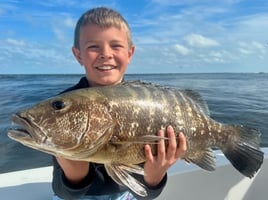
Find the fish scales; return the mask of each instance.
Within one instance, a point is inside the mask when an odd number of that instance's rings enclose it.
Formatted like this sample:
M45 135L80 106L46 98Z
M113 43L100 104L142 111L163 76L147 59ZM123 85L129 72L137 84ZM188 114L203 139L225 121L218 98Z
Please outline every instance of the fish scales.
M122 90L125 95L126 99L120 95L109 95L108 102L120 102L116 104L112 104L111 113L116 115L115 116L121 124L126 129L131 126L131 123L135 122L140 125L135 129L135 135L156 134L159 129L167 126L161 121L167 121L167 123L171 123L175 120L170 113L171 113L169 106L169 104L161 102L167 102L165 93L159 89L153 88L152 89L144 87L137 89L137 87L128 87L126 91L120 88L121 92ZM154 129L148 129L149 124ZM151 132L144 132L144 130L148 130ZM122 133L123 135L126 133ZM175 106L175 100L174 103Z
M180 90L148 83L138 82L125 82L114 86L110 86L81 89L65 93L49 99L17 113L12 116L12 121L20 125L25 129L9 129L9 137L27 146L57 156L61 156L69 159L103 163L109 175L119 184L125 185L141 196L146 196L146 190L130 173L144 173L137 165L145 161L144 144L150 144L154 154L157 154L156 148L157 143L165 138L157 136L158 131L172 125L176 134L183 131L187 142L187 150L182 158L186 161L193 163L206 170L211 171L215 169L215 160L211 148L218 147L238 171L248 177L253 177L262 165L263 155L259 147L260 141L260 133L256 130L238 125L223 124L210 118L207 105L198 93L190 90ZM165 139L166 145L168 145L168 139Z
M216 146L217 136L218 132L215 131L217 127L213 120L209 120L203 113L208 112L201 110L202 106L198 106L187 94L188 93L194 96L198 96L190 91L184 92L175 92L171 89L167 90L161 87L152 87L152 85L145 86L143 85L133 86L131 85L127 87L121 87L120 90L124 95L115 95L119 93L109 89L108 87L107 90L102 90L103 94L109 97L107 101L117 102L116 106L112 107L110 112L115 114L119 124L112 135L119 141L125 141L127 137L136 137L140 135L148 134L149 135L156 134L159 129L162 129L171 124L176 132L177 133L181 131L185 133L188 143L188 149L204 149L207 151L206 147L210 146ZM194 161L199 155L197 151L192 151L188 150L185 155L186 160ZM129 150L133 149L133 153L138 149L143 152L143 149L136 146L142 146L139 144L135 144L128 146ZM174 111L173 106L177 106L180 110ZM136 110L137 107L141 110L137 113L131 110ZM145 159L143 155L138 162ZM155 145L152 145L152 147L155 153ZM200 127L200 124L204 124L204 128ZM221 136L223 141L227 140ZM134 122L136 126L131 126ZM149 124L151 128L147 128ZM147 133L143 131L147 129ZM119 150L116 154L120 154ZM197 131L193 131L194 128Z

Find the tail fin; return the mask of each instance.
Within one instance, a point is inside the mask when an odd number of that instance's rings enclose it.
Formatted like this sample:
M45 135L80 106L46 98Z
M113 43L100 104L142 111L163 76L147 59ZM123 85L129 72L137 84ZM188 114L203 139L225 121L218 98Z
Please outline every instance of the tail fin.
M229 126L229 133L234 133L231 135L229 135L229 140L222 149L223 152L228 159L237 170L247 177L252 178L262 165L263 161L264 153L259 149L260 141L260 134L257 130L241 126L233 125L235 126Z

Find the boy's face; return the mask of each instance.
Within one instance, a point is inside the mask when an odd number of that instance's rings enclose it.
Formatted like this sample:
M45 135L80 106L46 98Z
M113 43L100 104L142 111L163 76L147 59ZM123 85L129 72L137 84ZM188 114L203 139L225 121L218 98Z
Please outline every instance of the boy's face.
M126 70L128 64L129 64L134 52L134 46L130 47L129 48L127 34L125 30L120 30L114 27L106 28L102 28L96 25L90 25L83 26L80 30L80 38L79 42L80 46L80 49L73 48L73 52L75 56L79 63L85 67L86 75L89 82L91 86L112 85L116 84L122 81L123 76Z

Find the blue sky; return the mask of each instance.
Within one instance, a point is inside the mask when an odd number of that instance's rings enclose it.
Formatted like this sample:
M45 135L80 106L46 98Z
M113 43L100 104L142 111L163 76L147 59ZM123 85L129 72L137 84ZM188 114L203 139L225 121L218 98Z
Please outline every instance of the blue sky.
M77 20L83 12L90 8L98 6L106 6L116 9L126 18L130 25L136 49L134 57L126 73L190 73L223 72L268 72L268 0L262 0L141 0L134 1L118 0L89 0L85 1L71 0L48 0L44 1L26 0L5 0L0 2L0 74L7 73L84 73L83 69L76 61L71 52L73 37L73 30Z

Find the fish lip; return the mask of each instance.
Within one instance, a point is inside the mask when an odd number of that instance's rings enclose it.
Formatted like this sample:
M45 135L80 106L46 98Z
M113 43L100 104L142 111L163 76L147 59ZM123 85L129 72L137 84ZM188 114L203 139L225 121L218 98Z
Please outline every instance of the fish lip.
M18 138L26 140L31 140L32 138L30 134L24 129L16 128L12 128L8 130L8 136L13 139L17 140Z
M31 136L30 131L31 133L30 127L30 123L27 119L27 118L22 117L16 114L13 114L11 117L11 119L12 123L19 127L18 129L17 127L9 129L13 132L20 133L24 133L25 136L26 134L30 136ZM22 127L24 128L21 128Z
M19 140L26 140L38 143L43 143L46 141L47 137L43 134L42 133L38 127L32 123L27 118L22 116L19 114L14 114L11 116L11 120L13 124L14 123L16 127L10 128L8 131L8 136L18 141ZM39 137L38 134L41 133L41 135L43 135L46 137Z

